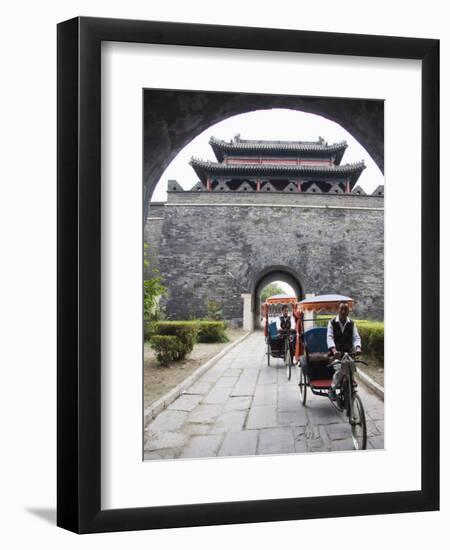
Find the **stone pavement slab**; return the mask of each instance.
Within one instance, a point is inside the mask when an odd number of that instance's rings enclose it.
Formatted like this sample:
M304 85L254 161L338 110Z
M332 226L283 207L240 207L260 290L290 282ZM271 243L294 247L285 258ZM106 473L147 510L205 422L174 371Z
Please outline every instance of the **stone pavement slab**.
M212 424L200 423L186 422L183 426L183 433L189 435L204 435L208 434L211 428Z
M224 433L229 431L233 431L242 430L247 416L247 410L235 410L231 411L224 412L220 415L212 426L209 433Z
M278 454L291 453L295 452L295 444L293 431L289 428L275 428L271 429L261 430L259 436L259 442L257 452L259 454Z
M216 456L223 439L223 435L195 435L197 436L192 436L187 445L183 449L178 458L197 458L212 457Z
M301 404L298 383L298 369L294 366L291 380L287 380L283 361L271 358L271 365L267 366L265 342L261 332L255 332L223 356L189 388L153 420L149 419L144 431L144 460L151 460L225 456L234 456L339 451L353 450L350 428L346 416L338 412L326 397L315 396L308 390L306 408ZM361 384L358 389L366 412L368 439L368 449L384 449L384 403Z
M186 394L194 394L203 395L207 393L212 387L212 382L205 381L199 382L197 381L184 392Z
M159 451L165 449L172 449L181 447L186 444L189 438L186 434L178 432L171 432L147 432L144 437L146 451Z
M188 416L188 412L184 411L172 410L167 410L162 411L151 423L147 428L146 431L159 432L167 432L180 430L182 426L186 420Z
M286 391L278 392L278 406L277 408L279 412L301 412L302 416L306 416L306 409L301 405L300 400L300 396L299 391L297 386L296 391Z
M252 405L251 409L250 409L246 425L246 429L261 429L273 427L278 427L277 415L277 411L276 406L272 405Z
M201 395L183 394L171 404L167 407L167 411L168 410L188 411L189 412L196 408L199 403L202 399Z
M278 388L277 384L267 384L265 385L258 385L255 390L253 397L253 405L271 405L272 407L276 407L278 399Z
M222 410L222 405L214 404L201 404L193 410L187 418L187 421L193 423L213 423L219 415Z
M231 396L227 401L224 406L223 411L226 412L232 410L249 410L252 402L252 396Z
M222 404L226 402L230 394L230 387L219 387L218 388L216 384L206 395L203 399L203 403L208 404Z
M300 426L306 426L308 422L308 418L305 411L301 409L295 411L278 411L278 426L293 426L295 427Z
M218 456L230 456L255 455L257 446L258 436L258 430L243 430L241 431L229 431L226 435L218 454Z

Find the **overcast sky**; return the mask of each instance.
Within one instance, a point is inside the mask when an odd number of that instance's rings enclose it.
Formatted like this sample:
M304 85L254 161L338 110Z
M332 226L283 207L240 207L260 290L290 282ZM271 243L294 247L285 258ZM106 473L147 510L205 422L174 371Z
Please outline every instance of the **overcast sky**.
M168 198L166 192L168 179L176 179L182 187L187 190L197 183L198 177L189 164L189 160L193 156L206 160L217 161L208 142L211 136L230 141L237 133L244 139L291 140L316 141L321 135L329 144L345 140L349 144L344 154L341 164L351 163L364 160L366 167L359 178L358 183L367 193L371 193L377 186L385 183L381 172L365 149L344 129L340 125L320 116L287 109L272 109L251 112L233 116L210 127L195 138L177 155L166 169L158 183L151 201L164 201Z

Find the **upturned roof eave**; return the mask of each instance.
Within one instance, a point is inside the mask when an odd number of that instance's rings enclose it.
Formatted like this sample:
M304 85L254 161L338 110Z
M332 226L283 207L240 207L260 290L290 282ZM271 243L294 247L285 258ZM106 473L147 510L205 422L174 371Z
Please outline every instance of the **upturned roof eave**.
M268 153L272 152L293 153L301 153L315 155L319 156L336 154L334 163L339 164L348 145L346 141L332 144L327 144L320 142L284 142L268 141L264 143L252 142L251 140L238 142L228 142L211 137L209 143L218 161L222 162L226 153L232 152L237 153Z
M354 164L325 166L285 165L260 164L250 165L233 165L200 160L193 157L190 162L191 165L200 179L205 183L208 176L224 176L235 175L244 177L249 176L282 176L293 177L298 176L321 177L327 178L329 177L350 176L350 182L352 187L355 185L360 175L365 168L364 162Z

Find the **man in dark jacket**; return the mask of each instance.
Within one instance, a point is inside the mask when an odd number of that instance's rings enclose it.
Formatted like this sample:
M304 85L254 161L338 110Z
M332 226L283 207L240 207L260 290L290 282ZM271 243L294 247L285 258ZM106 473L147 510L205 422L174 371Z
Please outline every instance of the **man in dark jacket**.
M330 352L334 357L338 358L345 352L353 352L357 354L361 354L361 339L355 323L348 317L349 311L348 303L343 302L339 304L338 315L329 321L327 331L327 345ZM329 394L332 399L336 399L335 389L339 386L342 378L342 374L339 368L334 372L331 389Z
M289 309L287 305L283 305L282 310L282 314L279 318L278 325L280 335L286 336L286 334L289 334L290 341L290 345L291 357L293 358L295 354L295 321L293 322L290 314L289 313Z
M287 305L282 306L282 315L279 319L279 328L282 330L289 331L291 328L291 317L289 313L289 309Z

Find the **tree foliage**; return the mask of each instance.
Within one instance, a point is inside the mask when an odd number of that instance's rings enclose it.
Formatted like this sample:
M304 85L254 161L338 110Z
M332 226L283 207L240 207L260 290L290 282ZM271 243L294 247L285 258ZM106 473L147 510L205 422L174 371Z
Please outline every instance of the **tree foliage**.
M266 301L268 297L272 296L273 295L280 294L284 293L283 289L276 283L271 283L264 287L264 288L261 293L261 301L262 303Z
M158 276L144 281L144 319L149 320L153 318L157 317L158 307L158 303L159 297L163 295L166 291L166 287L161 283L161 278Z
M207 303L208 319L214 321L221 321L223 318L223 312L220 304L216 301L212 300L208 300Z

